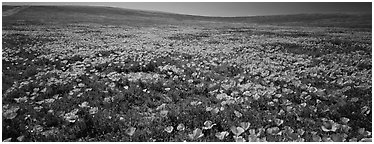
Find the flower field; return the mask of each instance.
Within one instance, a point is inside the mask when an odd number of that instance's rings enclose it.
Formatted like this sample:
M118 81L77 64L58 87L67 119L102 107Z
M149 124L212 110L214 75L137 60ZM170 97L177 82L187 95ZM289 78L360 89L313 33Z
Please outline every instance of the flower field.
M372 67L371 63L372 35L371 28L330 27L253 24L202 22L198 24L177 24L150 26L135 26L86 23L55 24L43 25L31 23L12 25L3 25L2 40L2 141L86 141L140 141L144 142L163 141L188 142L197 141L232 142L236 141L257 142L284 142L288 141L305 142L320 142L325 141L344 142L371 141L372 133Z

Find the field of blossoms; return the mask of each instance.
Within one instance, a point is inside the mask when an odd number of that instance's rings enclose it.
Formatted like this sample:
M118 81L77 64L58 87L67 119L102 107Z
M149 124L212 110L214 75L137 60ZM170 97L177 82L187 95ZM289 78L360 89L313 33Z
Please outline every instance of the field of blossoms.
M371 141L372 133L372 67L371 62L372 36L371 28L298 26L202 22L198 24L173 24L142 27L138 26L114 25L87 23L54 24L46 25L35 24L3 25L2 38L2 141L22 142L39 141L72 141L76 142L111 141L139 141L143 142L166 141L180 142L185 141L244 142L284 142L288 141L303 142L343 142Z

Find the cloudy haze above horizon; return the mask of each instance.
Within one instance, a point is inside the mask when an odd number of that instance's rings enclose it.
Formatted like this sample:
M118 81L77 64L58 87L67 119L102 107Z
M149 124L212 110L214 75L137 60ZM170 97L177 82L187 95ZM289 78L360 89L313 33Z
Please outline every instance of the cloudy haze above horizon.
M168 12L173 13L194 15L209 16L221 16L225 17L242 16L252 16L271 15L294 14L319 13L358 13L372 13L372 4L369 2L291 2L222 2L159 2L21 2L3 2L2 5L71 5L104 6L124 8L132 9L145 10Z

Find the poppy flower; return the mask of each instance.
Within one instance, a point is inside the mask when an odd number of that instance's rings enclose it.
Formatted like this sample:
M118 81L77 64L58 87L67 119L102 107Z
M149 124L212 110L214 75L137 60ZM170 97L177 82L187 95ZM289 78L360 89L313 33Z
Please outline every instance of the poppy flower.
M276 118L275 121L275 122L277 125L278 126L282 125L284 121L280 119Z
M74 109L73 111L65 114L64 116L65 120L70 121L68 122L73 123L78 119L78 115L76 115L79 110L80 109Z
M235 116L239 118L242 117L242 114L239 112L235 110L234 112Z
M203 103L199 101L192 101L190 104L193 106L199 105Z
M169 126L164 129L167 133L171 133L173 130L173 126Z
M277 135L280 131L281 130L277 127L271 127L273 128L268 128L266 131L267 133L273 135Z
M258 137L259 135L255 133L255 129L250 129L249 132L250 134L248 136L248 141L251 142L259 142L260 140Z
M372 138L364 138L359 141L360 142L372 142Z
M337 130L338 126L333 120L327 120L329 121L324 121L322 127L321 125L322 130L326 132L331 131L335 132Z
M322 141L325 142L333 142L330 137L324 136L323 138L322 136Z
M8 139L3 140L3 142L11 142L12 138L6 138Z
M241 122L240 125L244 130L248 130L249 126L250 128L251 123L247 122Z
M131 136L135 133L136 129L135 127L128 127L130 128L126 129L125 133L130 136Z
M238 136L244 132L245 130L243 128L239 127L232 126L231 128L230 126L230 130L237 136Z
M217 114L220 110L217 106L216 108L215 108L210 111L214 114ZM222 111L223 110L221 110L221 111Z
M92 115L97 113L98 111L98 107L91 107L89 111L90 114Z
M360 128L358 131L358 133L364 136L368 136L371 135L371 132L367 131L365 131L365 128Z
M314 134L312 136L312 141L315 142L321 142L322 140L323 139L319 136Z
M84 102L78 106L82 108L89 107L88 104L88 102L84 101L86 102Z
M204 122L204 126L203 129L210 129L215 125L217 125L213 123L213 122L209 120Z
M219 94L215 97L219 100L226 99L229 97L226 93L220 93L222 94Z
M285 128L284 132L287 134L290 134L294 132L294 131L291 127L287 126L283 127Z
M302 135L306 132L302 129L297 129L297 133L300 135Z
M25 136L24 135L20 135L22 136L17 137L17 140L20 142L24 140Z
M164 103L162 104L155 109L157 110L162 110L166 108L166 104Z
M215 135L218 139L223 140L225 136L226 137L229 133L226 131L222 131L224 132L217 132Z
M241 136L233 136L233 137L236 143L237 142L246 142L246 140Z
M351 120L349 118L343 117L342 116L341 121L345 124L346 124Z
M180 123L177 127L177 130L181 131L185 130L185 128L184 124Z
M28 97L24 96L25 97L14 98L14 99L17 103L26 102L27 102Z
M161 118L162 117L166 117L168 113L168 111L167 110L164 110L160 111Z
M6 107L3 106L3 117L5 117L7 119L12 119L16 117L17 115L17 111L21 108L18 106L11 106L9 109L6 105Z
M207 107L206 110L208 112L213 110L213 108L211 107Z
M201 129L197 128L193 131L193 133L188 135L190 139L194 140L204 136L204 134L203 134Z
M345 141L345 139L347 135L341 134L332 134L331 137L332 141L337 142L341 142Z
M287 135L289 136L288 137L294 140L296 140L301 137L300 136L298 133L291 133Z

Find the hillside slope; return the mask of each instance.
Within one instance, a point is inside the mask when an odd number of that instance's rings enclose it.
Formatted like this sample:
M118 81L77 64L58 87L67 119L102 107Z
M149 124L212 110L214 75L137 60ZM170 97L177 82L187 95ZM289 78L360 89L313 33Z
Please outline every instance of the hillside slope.
M239 23L273 24L278 25L288 25L311 26L345 27L358 28L371 28L371 14L350 15L346 14L309 14L287 15L262 16L240 17L211 17L187 15L159 12L126 9L120 8L104 7L82 6L32 6L22 9L16 14L9 16L3 16L3 24L14 24L19 23L20 20L28 23L39 24L53 24L57 23L62 24L87 22L85 23L95 23L107 25L119 25L142 26L157 24L174 24L207 22ZM3 12L10 11L13 9L19 9L18 7L10 6L3 6Z

